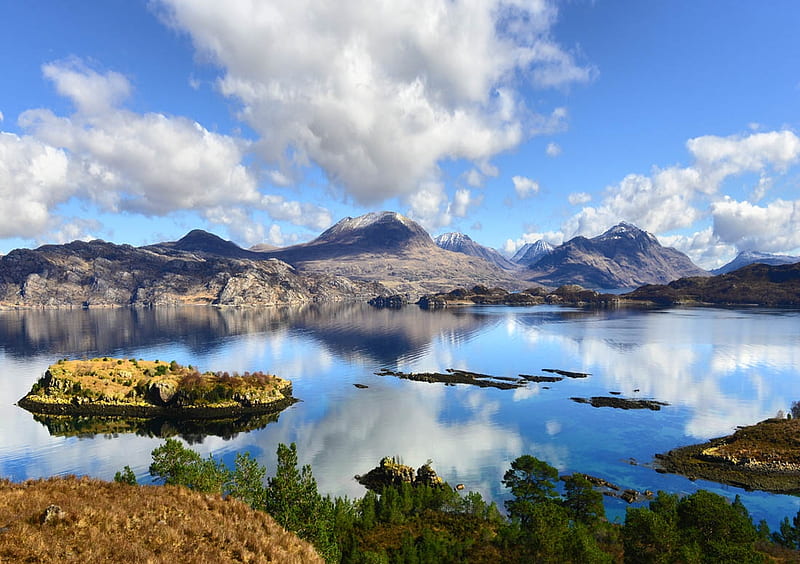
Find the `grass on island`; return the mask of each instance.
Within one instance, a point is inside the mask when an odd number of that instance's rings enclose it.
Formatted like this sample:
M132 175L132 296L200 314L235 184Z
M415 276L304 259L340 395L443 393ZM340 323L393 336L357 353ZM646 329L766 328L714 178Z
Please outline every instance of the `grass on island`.
M703 450L703 454L707 456L714 456L734 462L749 461L756 463L776 463L790 465L796 469L800 464L800 419L772 418L754 425L741 427L732 435L714 446L709 447Z
M243 401L251 403L270 403L288 398L291 394L291 382L273 375L259 372L230 375L226 372L200 372L192 366L183 366L174 361L122 359L104 357L87 360L71 360L63 359L50 366L41 379L34 385L28 398L43 403L69 402L78 399L94 402L124 403L138 405L165 404L178 397L183 405L223 407L227 405L241 405Z
M252 562L277 562L296 563L323 562L310 544L282 528L265 512L254 510L239 500L196 492L179 486L135 486L86 478L65 477L14 483L0 479L0 562L195 562L199 563ZM42 523L42 517L49 505L57 505L62 511L47 523Z

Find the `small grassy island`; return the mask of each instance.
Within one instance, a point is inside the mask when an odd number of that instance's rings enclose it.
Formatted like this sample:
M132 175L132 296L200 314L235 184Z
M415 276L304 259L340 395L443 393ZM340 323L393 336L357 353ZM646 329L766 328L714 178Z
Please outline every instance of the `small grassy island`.
M750 426L741 427L731 435L710 440L706 443L678 448L664 454L655 455L662 471L681 474L693 479L698 478L727 484L751 490L758 490L786 494L800 494L800 419L772 418Z
M291 381L261 372L230 375L226 372L200 372L190 365L186 367L174 362L121 359L104 357L87 360L61 360L51 365L27 395L18 402L18 406L37 414L60 415L148 417L167 416L177 418L203 419L279 412L296 401L291 394Z

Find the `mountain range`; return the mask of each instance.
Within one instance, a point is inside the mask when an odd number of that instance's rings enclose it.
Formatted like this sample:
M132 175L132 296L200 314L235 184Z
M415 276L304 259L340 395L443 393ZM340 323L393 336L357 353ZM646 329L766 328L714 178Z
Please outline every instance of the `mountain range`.
M543 240L539 240L533 243L527 243L524 245L512 256L511 261L516 264L531 267L543 257L553 251L555 247Z
M719 268L710 271L713 275L725 274L754 263L764 264L776 266L776 265L789 264L800 262L800 256L781 255L754 251L743 251L736 256L732 261Z
M456 232L441 234L433 240L441 248L450 251L457 252L484 259L484 260L506 270L512 270L516 269L516 264L505 257L496 250L477 243L468 236L462 233Z
M510 260L461 233L440 235L435 242L417 222L394 212L379 212L341 220L309 242L282 248L259 245L248 250L203 230L193 230L179 240L140 247L114 244L98 240L15 250L0 258L0 304L7 307L144 306L191 303L228 305L298 303L317 301L360 299L377 295L406 294L410 297L478 284L515 290L541 285L552 287L576 283L588 288L623 288L666 283L683 277L709 276L682 253L660 245L654 236L630 224L620 223L595 238L576 237L555 248L541 241L524 247ZM763 254L740 255L737 260L764 259Z
M646 284L662 284L685 276L707 276L707 272L697 266L684 254L672 248L662 246L653 235L623 221L595 238L576 237L557 247L537 260L531 267L526 279L543 285L558 286L566 284L576 284L589 288L632 288Z
M275 258L290 264L301 272L335 274L362 281L379 281L393 293L417 295L475 283L519 289L522 283L515 275L481 258L440 248L419 224L401 214L386 211L369 213L356 218L346 217L311 241L265 253L261 256Z

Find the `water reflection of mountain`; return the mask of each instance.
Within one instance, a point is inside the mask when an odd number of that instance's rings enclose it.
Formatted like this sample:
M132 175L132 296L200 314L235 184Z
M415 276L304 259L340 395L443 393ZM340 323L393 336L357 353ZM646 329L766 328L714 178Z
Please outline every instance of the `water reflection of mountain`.
M443 338L451 342L466 341L489 324L499 323L499 316L486 315L474 310L450 310L428 311L413 307L398 309L377 309L361 306L339 310L334 316L306 317L294 326L305 331L334 354L349 360L367 358L383 366L394 366L398 361L423 354L435 338Z
M39 354L62 355L104 355L135 348L178 343L197 353L206 353L223 346L226 337L255 333L297 331L317 340L335 354L347 358L362 356L390 366L401 358L418 354L425 349L434 338L467 339L487 324L497 322L497 316L490 316L471 310L422 311L414 306L397 310L376 310L361 303L328 303L289 307L259 308L167 307L148 309L26 310L0 312L0 343L6 354L20 359Z
M51 436L75 437L93 437L97 435L112 437L122 434L134 433L140 436L163 438L179 436L191 444L201 443L205 436L216 436L229 440L236 437L238 433L256 430L278 420L279 413L261 415L251 415L225 419L208 419L200 420L170 419L161 417L153 418L95 417L33 415L34 419L46 427Z

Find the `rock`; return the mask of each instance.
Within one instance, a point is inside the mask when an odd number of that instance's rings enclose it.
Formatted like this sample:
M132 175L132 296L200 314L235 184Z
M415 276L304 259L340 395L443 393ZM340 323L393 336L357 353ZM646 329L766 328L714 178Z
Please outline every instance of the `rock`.
M409 303L406 296L396 294L389 296L377 296L369 300L368 304L377 308L389 308L398 309Z
M155 403L161 405L168 405L173 399L177 392L177 387L174 382L167 381L153 382L148 391L148 398Z
M443 485L443 481L431 467L429 462L417 469L415 484L426 485L432 487L439 487Z
M415 472L412 467L403 464L393 457L385 457L380 461L379 466L371 470L365 475L355 476L356 480L370 490L378 492L389 486L395 486L405 483L413 485L425 485L433 487L442 487L444 482L431 467L429 462L423 465Z
M655 400L645 399L630 399L618 397L608 397L596 396L591 398L573 397L569 398L574 402L579 403L589 404L595 407L609 407L627 410L632 409L648 409L654 411L659 411L661 407L669 405L668 403Z
M66 513L62 510L60 506L54 504L50 504L40 516L40 524L55 524L62 521L66 517Z

